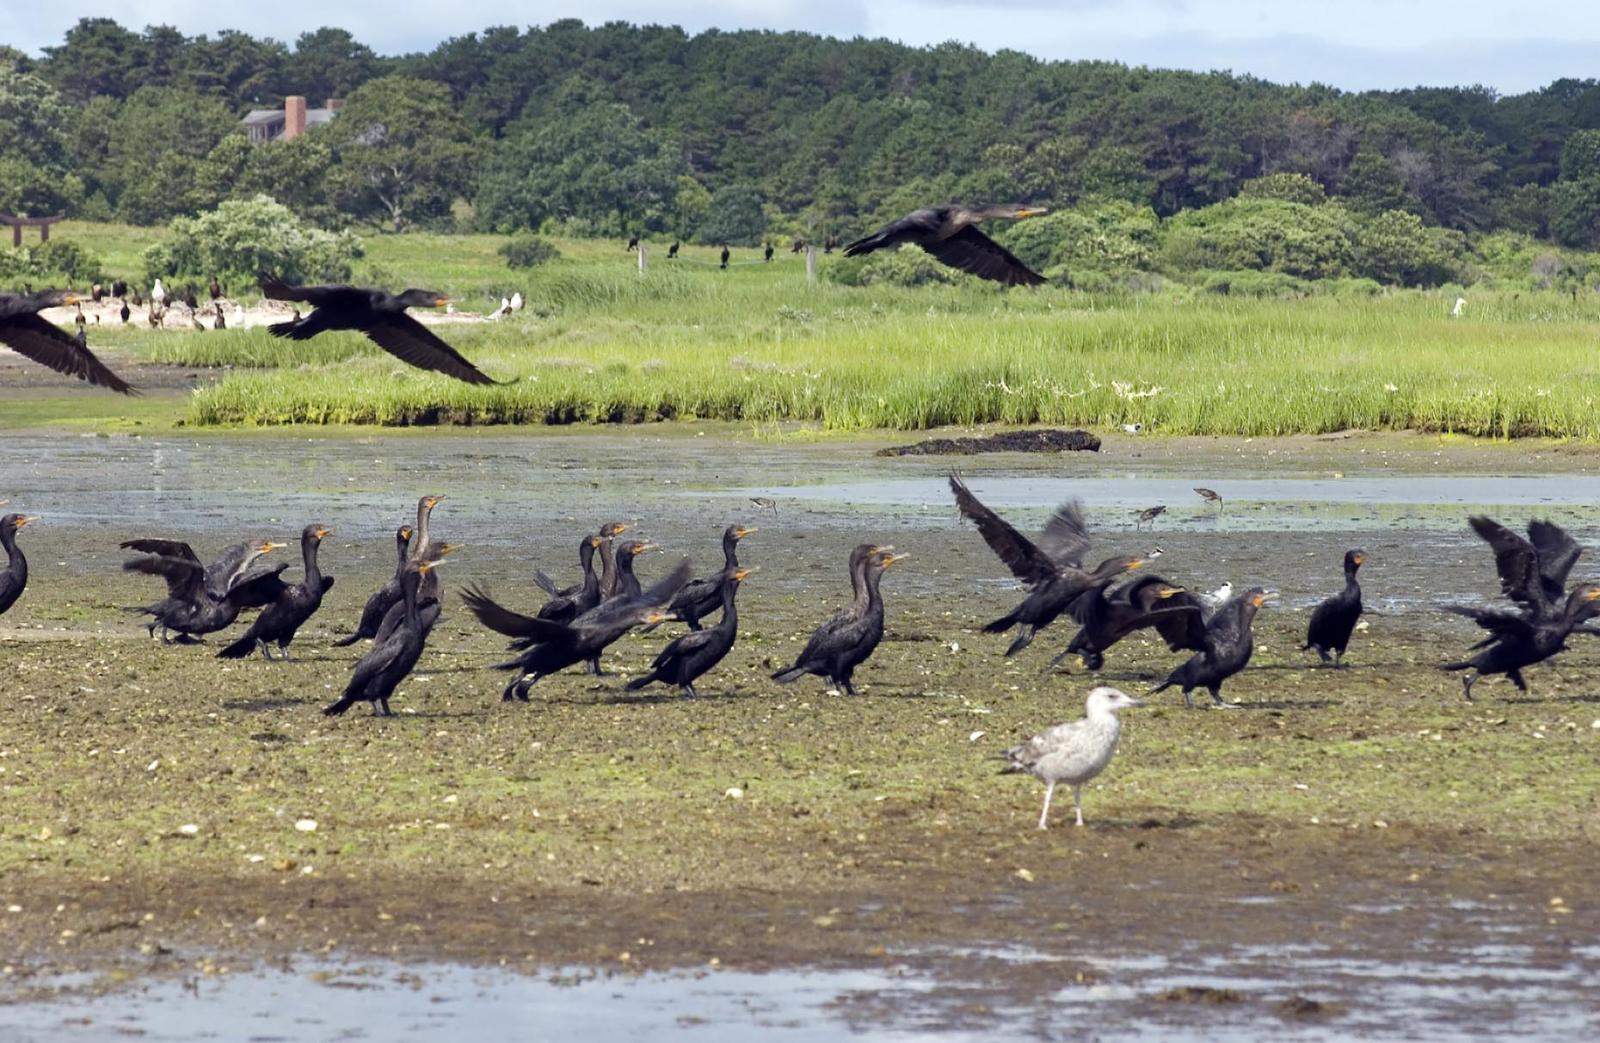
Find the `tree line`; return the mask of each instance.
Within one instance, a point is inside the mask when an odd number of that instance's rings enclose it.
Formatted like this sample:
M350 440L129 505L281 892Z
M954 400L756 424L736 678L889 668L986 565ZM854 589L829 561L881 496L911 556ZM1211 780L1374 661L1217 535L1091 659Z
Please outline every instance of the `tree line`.
M1247 76L1136 68L1105 62L1048 62L1015 52L759 31L686 33L678 28L560 21L536 28L495 27L446 40L427 53L381 56L340 28L303 33L292 45L236 32L191 36L166 25L135 31L106 18L84 18L38 58L0 47L0 209L155 224L212 209L224 199L271 195L302 218L327 227L558 230L566 234L653 234L742 243L776 235L842 235L917 206L950 199L1017 200L1068 208L1131 207L1162 222L1250 196L1248 186L1268 185L1271 202L1330 208L1318 222L1372 222L1387 214L1409 215L1430 234L1511 232L1580 249L1600 248L1600 82L1570 79L1515 97L1472 86L1352 93L1320 85L1280 86ZM347 100L337 119L291 143L250 146L238 123L245 110L279 106L286 93ZM1185 242L1204 253L1205 227L1190 227Z

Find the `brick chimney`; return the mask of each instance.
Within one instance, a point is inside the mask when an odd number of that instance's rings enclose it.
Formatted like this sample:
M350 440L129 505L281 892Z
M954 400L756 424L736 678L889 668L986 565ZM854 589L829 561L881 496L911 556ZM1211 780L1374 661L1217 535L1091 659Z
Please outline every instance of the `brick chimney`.
M307 105L305 96L286 96L284 104L285 120L284 131L282 136L285 141L293 140L305 132L307 125Z

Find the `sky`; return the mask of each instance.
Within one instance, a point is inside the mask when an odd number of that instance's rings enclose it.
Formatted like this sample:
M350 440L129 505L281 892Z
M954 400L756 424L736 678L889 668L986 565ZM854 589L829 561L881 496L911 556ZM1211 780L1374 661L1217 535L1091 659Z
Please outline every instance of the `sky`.
M563 17L579 17L591 25L613 20L679 25L694 33L708 28L802 30L843 37L885 37L918 46L956 40L991 50L1010 48L1048 59L1092 59L1199 70L1224 69L1277 82L1319 82L1354 90L1430 85L1485 85L1507 95L1535 89L1561 77L1600 78L1600 4L1576 0L1076 0L541 0L537 5L484 0L277 0L270 4L230 4L223 0L0 0L0 42L32 52L59 43L65 30L83 16L111 16L127 27L170 24L191 35L233 28L290 42L301 32L325 25L341 26L385 55L430 49L443 39L494 25L544 23Z

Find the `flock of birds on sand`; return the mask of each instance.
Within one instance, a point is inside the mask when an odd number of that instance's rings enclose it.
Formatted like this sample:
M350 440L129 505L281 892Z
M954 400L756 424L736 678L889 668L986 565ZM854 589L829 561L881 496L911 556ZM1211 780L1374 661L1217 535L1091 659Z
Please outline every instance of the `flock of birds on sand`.
M1035 540L981 502L954 472L948 480L958 510L1028 593L1011 611L981 627L991 635L1017 630L1004 656L1020 655L1039 633L1065 617L1079 628L1048 668L1075 654L1089 671L1100 671L1111 648L1134 632L1153 628L1171 651L1189 654L1150 694L1176 687L1192 709L1191 691L1206 689L1215 708L1232 708L1220 691L1253 657L1253 619L1277 593L1261 587L1200 594L1146 571L1160 552L1111 556L1088 568L1089 531L1079 502L1061 503ZM646 672L626 683L630 691L661 683L694 698L697 685L727 657L738 639L737 592L755 570L739 561L739 544L759 530L735 523L722 533L723 562L718 571L694 578L687 557L649 587L635 574L635 560L655 545L626 536L629 524L611 521L577 540L580 581L562 587L541 571L534 578L547 599L531 616L507 607L477 585L459 591L464 605L483 626L509 639L507 659L493 665L512 674L501 700L529 702L531 688L545 677L579 665L598 677L606 651L629 631L680 622L687 631L664 644ZM303 572L297 583L286 578L287 563L266 567L260 559L287 544L256 538L230 547L208 565L187 542L161 538L128 539L125 571L162 578L167 596L139 608L151 637L184 645L229 628L247 611L259 610L245 630L215 654L222 658L289 658L296 635L318 610L336 580L322 571L318 548L333 530L313 523L299 535ZM1486 516L1472 516L1470 526L1492 549L1506 605L1445 607L1481 626L1487 634L1446 671L1467 671L1462 692L1469 701L1478 678L1500 674L1526 692L1522 669L1557 656L1574 633L1600 634L1589 622L1600 613L1600 583L1566 584L1581 549L1557 524L1535 519L1524 537ZM438 571L459 546L436 539L429 523L442 494L419 500L414 519L396 529L394 574L368 598L355 626L335 647L371 640L339 698L322 711L336 717L362 701L372 705L374 715L393 715L388 701L419 661L444 604ZM812 675L847 695L855 695L854 677L885 635L883 576L909 555L865 542L848 554L852 601L818 626L792 664L770 674L781 685ZM1107 766L1119 740L1119 711L1142 704L1115 688L1097 687L1088 695L1085 718L1050 729L1005 752L1006 770L1032 773L1048 786L1039 828L1045 828L1055 785L1071 784L1081 825L1081 786ZM1354 548L1344 555L1345 587L1319 603L1311 614L1303 648L1316 652L1323 664L1339 669L1363 610L1358 574L1367 554ZM11 512L0 518L0 542L8 561L0 576L0 615L12 607L28 583L28 565L17 536L38 518Z
M1073 654L1097 672L1111 647L1135 631L1153 627L1171 651L1191 653L1151 694L1177 687L1190 707L1192 691L1203 689L1222 708L1221 686L1250 662L1254 617L1277 593L1261 587L1203 595L1144 572L1155 556L1121 555L1084 567L1091 540L1078 502L1059 506L1036 541L1029 539L976 498L957 474L949 480L959 510L1029 593L1012 611L984 626L985 633L1018 631L1005 656L1022 653L1038 633L1065 615L1080 628L1050 666ZM532 616L506 608L478 586L462 590L462 601L484 626L509 638L510 657L495 666L514 674L501 698L525 701L539 679L580 664L598 676L605 650L632 629L681 621L689 630L667 644L629 689L660 683L678 687L685 696L728 655L737 638L737 592L752 570L738 563L737 548L756 529L732 524L723 533L723 568L694 579L687 559L648 588L634 575L634 559L652 544L619 539L629 527L614 521L579 540L580 583L561 588L541 572L536 579L549 598ZM146 537L121 544L137 554L123 569L164 579L167 597L142 608L151 636L187 644L227 628L245 611L260 610L244 633L217 653L222 658L289 656L295 633L318 611L335 578L321 571L317 551L331 529L308 524L300 537L304 574L298 583L283 579L287 566L259 567L261 557L286 545L261 538L234 545L208 565L183 541ZM1466 699L1479 677L1501 674L1525 692L1522 669L1557 655L1573 633L1600 633L1587 622L1600 612L1600 584L1565 585L1581 548L1553 522L1533 521L1525 538L1487 517L1473 516L1469 524L1492 547L1508 607L1447 606L1488 632L1468 657L1443 668L1463 672ZM395 574L368 599L356 628L336 645L372 640L339 699L322 712L338 716L360 701L390 715L389 699L415 666L440 615L443 593L437 571L456 546L433 539L429 520L442 495L421 498L414 523L397 528ZM308 304L311 312L268 327L273 336L302 341L331 330L355 330L412 366L478 385L497 383L406 311L450 304L445 294L416 288L397 293L349 286L295 286L263 273L258 288L267 299ZM951 207L921 209L845 246L847 257L914 243L946 265L1006 285L1035 285L1046 281L976 227L979 220L1025 218L1046 212L1027 206ZM781 684L812 674L852 696L854 671L869 659L884 634L883 575L907 556L883 545L860 544L848 556L852 601L818 627L794 663L771 676ZM1082 824L1081 787L1105 768L1117 747L1121 711L1142 704L1114 688L1097 687L1087 696L1085 718L1052 728L1005 752L1007 770L1033 774L1047 785L1039 826L1045 829L1056 784L1073 785L1077 824ZM137 391L89 351L80 296L64 289L0 294L0 343L54 370L121 393ZM1344 556L1345 587L1315 607L1303 647L1338 668L1363 610L1357 574L1366 552L1354 548ZM0 575L0 615L21 597L29 572L16 536L37 518L13 513L0 517L0 543L9 561ZM45 308L78 305L77 332L70 335L38 315ZM110 289L125 322L142 299L119 280ZM158 325L173 296L157 281L151 292L151 325ZM218 329L225 326L221 287L213 277L210 287ZM1166 509L1163 504L1139 512L1137 527L1153 524ZM192 285L180 299L198 325L199 305ZM520 294L502 300L496 319L521 307ZM1222 511L1223 497L1206 487L1196 493ZM777 510L772 500L755 498L755 506Z

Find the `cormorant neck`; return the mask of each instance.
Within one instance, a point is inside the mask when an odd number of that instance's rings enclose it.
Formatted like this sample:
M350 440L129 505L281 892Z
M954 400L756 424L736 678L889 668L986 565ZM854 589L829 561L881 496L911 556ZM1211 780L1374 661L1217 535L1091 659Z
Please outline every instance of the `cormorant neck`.
M738 537L731 532L724 535L723 546L726 569L732 569L737 567L737 551Z
M303 535L302 540L302 553L305 576L305 582L308 588L320 587L321 581L321 575L318 563L318 552L320 541L309 535Z
M739 583L730 578L724 583L721 600L722 604L722 616L717 628L726 631L734 631L737 626L736 595Z
M397 546L397 576L404 567L408 557L410 541L409 537L402 538L397 536L396 542Z

